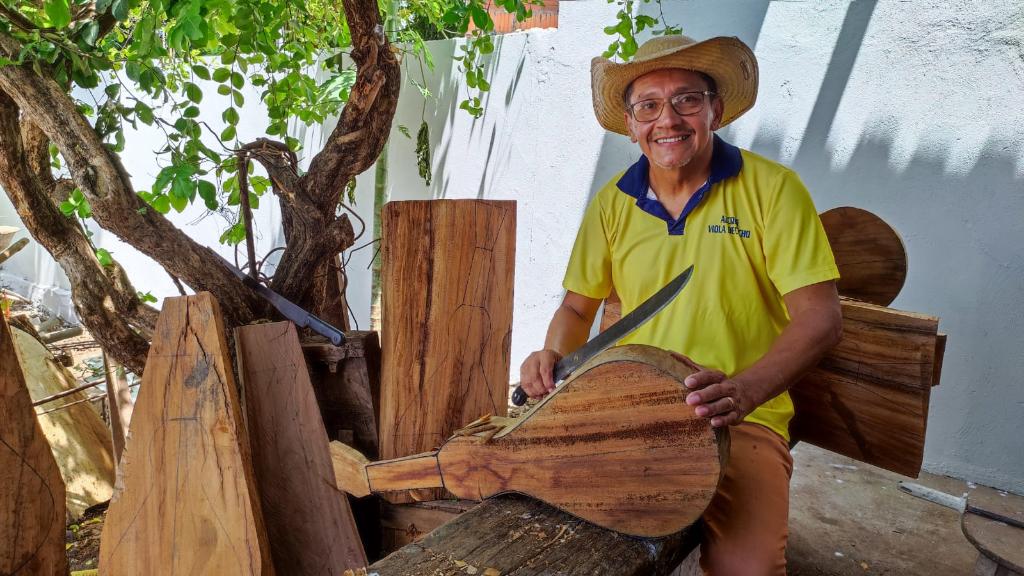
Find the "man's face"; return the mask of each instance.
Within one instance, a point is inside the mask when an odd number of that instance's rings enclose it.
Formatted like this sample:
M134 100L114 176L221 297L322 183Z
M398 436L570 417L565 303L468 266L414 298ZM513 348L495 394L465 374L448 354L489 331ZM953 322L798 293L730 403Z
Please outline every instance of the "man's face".
M692 71L677 69L662 69L648 73L633 81L629 102L633 104L646 100L659 100L665 103L660 115L656 120L645 122L636 121L630 111L626 110L626 123L630 134L650 161L661 168L672 169L684 167L699 153L711 145L713 131L719 127L722 115L722 104L720 98L705 97L703 110L695 114L686 116L678 115L668 101L674 96L684 92L696 92L708 90L708 85L701 75Z

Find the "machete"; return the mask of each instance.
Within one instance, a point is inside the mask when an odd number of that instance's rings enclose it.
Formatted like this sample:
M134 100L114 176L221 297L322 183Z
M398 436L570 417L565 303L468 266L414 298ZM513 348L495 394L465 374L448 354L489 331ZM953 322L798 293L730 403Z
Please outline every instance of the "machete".
M969 513L1012 526L1024 529L1024 522L993 511L971 505L966 497L958 497L915 483L900 481L898 485L898 489L913 496L950 508L964 514Z
M230 263L220 255L215 253L225 266L230 270L249 287L275 307L284 317L300 327L306 327L327 338L335 346L341 346L345 341L345 335L338 329L266 287L250 276Z
M553 377L555 384L563 380L590 358L605 350L649 320L671 302L687 284L692 274L692 265L684 271L628 314L575 351L558 361L554 368ZM513 405L522 406L527 401L527 395L521 386L517 386L512 395Z

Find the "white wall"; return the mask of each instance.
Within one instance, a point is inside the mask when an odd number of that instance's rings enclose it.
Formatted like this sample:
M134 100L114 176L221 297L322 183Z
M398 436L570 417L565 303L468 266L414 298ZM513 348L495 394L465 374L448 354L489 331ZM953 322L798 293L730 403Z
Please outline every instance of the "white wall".
M941 329L949 334L942 384L933 392L925 459L928 469L1024 493L1024 331L1018 329L1024 319L1024 119L1024 7L1016 0L868 1L663 0L666 17L691 36L736 35L755 48L762 72L758 106L722 133L728 140L796 167L821 210L851 204L879 214L902 234L911 261L906 286L892 307L941 316ZM389 149L391 199L452 198L515 199L518 204L517 253L512 358L513 375L526 354L542 344L546 326L562 294L560 282L579 220L589 197L614 174L634 161L638 153L624 137L604 133L592 116L588 62L609 44L601 29L614 21L615 6L601 0L562 2L558 29L501 35L489 66L492 76L485 115L475 121L456 107L467 91L451 61L457 41L430 42L437 68L425 78L434 96L423 113L431 128L434 181L428 188L417 175L413 143L396 129L401 124L415 134L425 103L411 83L404 86ZM127 267L138 289L162 296L176 293L168 279L144 257L102 233L98 239ZM350 300L361 328L368 325L372 247L355 253L349 262ZM148 149L138 146L126 157L137 186L147 186L158 170ZM275 202L268 200L256 215L262 232L261 253L280 241ZM213 217L189 226L198 211L175 219L206 244L214 245L224 225ZM40 252L27 249L9 264L47 279L56 276ZM374 182L372 169L358 178L357 211L369 226ZM310 156L333 126L300 132ZM259 110L247 112L242 138L256 137ZM13 223L1 200L0 225ZM410 61L404 71L418 80L419 67Z
M1024 332L1018 329L1024 319L1024 123L1024 8L1016 1L937 2L859 1L786 2L708 0L664 2L666 17L692 36L737 35L756 50L762 71L758 106L722 133L730 141L793 166L805 180L820 210L851 204L879 214L903 235L910 264L906 286L892 307L937 315L949 337L941 385L933 392L924 464L929 470L1024 492ZM588 64L610 41L600 30L614 20L615 7L601 0L562 2L558 29L503 35L489 64L493 76L485 115L476 121L455 107L467 91L442 55L453 53L453 42L431 42L438 68L426 81L438 99L425 105L433 147L434 182L429 188L417 177L413 142L393 130L389 165L392 199L443 198L515 199L518 203L517 258L512 358L514 376L524 356L542 344L546 326L562 294L560 281L582 211L589 197L615 173L634 161L638 153L624 137L604 133L592 116ZM405 86L396 120L416 133L424 103L416 88ZM359 190L361 208L371 204L373 179ZM365 314L369 300L354 302ZM369 294L369 274L360 281Z

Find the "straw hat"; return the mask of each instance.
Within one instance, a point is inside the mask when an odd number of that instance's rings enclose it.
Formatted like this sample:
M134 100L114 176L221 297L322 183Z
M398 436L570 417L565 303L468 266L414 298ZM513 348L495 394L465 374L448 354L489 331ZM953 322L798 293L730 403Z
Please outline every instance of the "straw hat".
M626 112L623 97L626 89L636 78L658 69L677 68L703 72L716 80L718 96L723 100L724 108L721 126L727 125L752 107L756 99L758 84L758 68L756 58L750 48L736 37L717 37L699 42L683 35L671 35L652 38L639 47L633 60L627 63L616 63L601 57L592 59L592 94L595 113L601 125L610 131L628 135L624 116Z

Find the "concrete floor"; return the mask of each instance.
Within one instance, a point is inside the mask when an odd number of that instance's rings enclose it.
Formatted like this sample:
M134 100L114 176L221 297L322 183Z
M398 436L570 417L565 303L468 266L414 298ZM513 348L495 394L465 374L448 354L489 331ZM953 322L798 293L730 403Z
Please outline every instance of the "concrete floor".
M866 575L936 576L973 574L973 566L978 553L961 532L959 514L954 511L900 492L897 488L898 481L911 479L843 457L807 444L800 444L794 450L794 473L791 486L790 535L788 552L789 574L796 576L826 575L831 576ZM923 473L914 482L959 496L970 490L965 482L946 477Z

